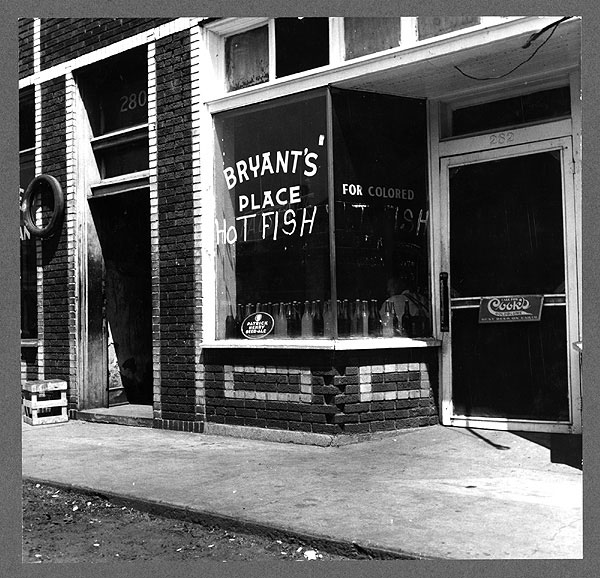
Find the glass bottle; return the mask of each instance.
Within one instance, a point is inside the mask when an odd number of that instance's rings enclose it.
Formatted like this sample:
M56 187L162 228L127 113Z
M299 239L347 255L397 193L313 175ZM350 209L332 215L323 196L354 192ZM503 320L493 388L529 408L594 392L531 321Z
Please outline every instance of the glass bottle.
M228 314L225 321L225 339L232 339L236 337L236 327L235 320L233 312L233 308L231 304L229 304L228 309Z
M405 336L410 337L412 336L412 322L409 307L409 301L405 300L404 312L401 319L402 331Z
M326 300L324 303L323 317L324 329L324 336L330 339L333 335L333 313L331 308L331 304L330 300Z
M313 329L313 314L311 308L310 301L306 300L304 303L304 309L303 314L301 320L301 334L303 338L310 338L314 336Z
M244 318L244 314L243 305L239 304L237 304L237 308L235 321L236 331L236 337L239 338L242 336L241 331L242 322Z
M368 301L363 299L362 303L361 314L362 320L361 329L362 333L361 333L363 337L368 337L369 333L369 316Z
M285 311L285 304L283 302L276 304L277 312L275 318L275 325L274 332L276 337L283 338L287 337L287 321Z
M352 318L351 333L353 337L357 337L362 335L362 304L360 299L356 299L354 303L352 314Z
M391 304L388 300L384 304L384 311L382 319L382 333L383 337L393 337L394 333L393 322L393 317L391 309Z
M377 306L377 301L373 298L370 303L369 316L368 323L369 327L368 331L370 336L377 337L381 336L381 320Z
M323 315L321 309L321 305L320 300L312 301L313 325L313 332L314 336L319 337L323 337L324 326L324 322Z
M348 309L348 300L344 298L343 302L338 300L338 333L339 337L348 337L350 333L350 319Z

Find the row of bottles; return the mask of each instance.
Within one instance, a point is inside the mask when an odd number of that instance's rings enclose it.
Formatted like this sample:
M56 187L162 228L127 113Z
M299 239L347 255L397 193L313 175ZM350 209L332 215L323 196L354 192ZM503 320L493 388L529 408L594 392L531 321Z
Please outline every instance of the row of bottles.
M235 317L231 304L225 323L226 339L242 338L241 328L243 320L253 312L266 312L274 318L273 338L332 338L334 329L334 313L331 301L327 299L322 305L320 300L305 300L303 305L297 301L274 303L237 305ZM406 300L404 314L399 322L393 302L384 302L382 315L375 299L369 301L357 299L352 302L346 299L337 301L337 321L338 335L342 338L412 336L412 321L409 311L409 304Z

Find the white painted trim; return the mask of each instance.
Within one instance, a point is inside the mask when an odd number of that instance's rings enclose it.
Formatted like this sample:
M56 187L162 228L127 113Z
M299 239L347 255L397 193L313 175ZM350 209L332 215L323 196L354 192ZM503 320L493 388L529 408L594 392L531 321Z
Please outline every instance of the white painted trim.
M543 17L515 17L491 28L479 25L442 36L424 40L408 48L403 46L349 60L337 65L330 65L277 79L272 82L238 90L207 102L211 114L307 90L358 78L364 75L397 69L410 64L425 63L448 55L482 47L511 37L535 32L546 25L552 23L556 19Z
M36 70L34 74L19 80L19 88L42 83L65 75L75 70L106 59L136 47L148 44L152 40L156 40L188 29L202 21L205 17L199 18L177 18L170 22L114 43L104 48L99 49L44 70ZM35 22L40 19L34 19L34 34L35 32Z
M198 133L193 136L199 140L200 152L197 162L201 177L198 202L200 233L198 240L200 244L201 264L201 281L202 293L201 298L202 314L201 340L206 341L214 341L216 337L216 294L217 289L216 274L215 219L216 210L215 197L214 174L215 135L212 117L203 103L206 93L211 88L202 82L193 95L195 110L198 115ZM204 70L210 61L211 55L209 50L212 34L208 31L200 29L200 38L203 48L199 54L199 62L194 63L200 70Z
M266 17L245 17L241 18L235 17L228 17L204 24L203 28L208 31L224 37L230 36L248 31L261 26L268 22L272 18Z
M453 415L451 372L451 332L447 338L447 348L442 348L443 354L441 377L441 387L443 399L442 410L442 424L447 425L457 425L493 429L503 429L521 431L544 431L581 433L581 396L579 360L579 354L571 345L579 336L579 326L577 270L577 256L570 252L565 261L566 315L566 324L567 340L565 344L567 357L570 422L544 422L533 420L507 420L479 418L467 418ZM448 174L451 167L471 164L553 150L561 151L563 214L563 243L566 251L576 246L575 214L575 196L573 179L571 134L563 135L563 126L559 122L537 127L537 139L513 146L468 152L452 156L445 156L440 159L441 198L441 218L439 222L440 238L441 270L449 271L449 248L448 244L449 220L448 192L449 188ZM526 130L530 138L535 138L536 131L531 128ZM552 127L558 130L556 138L549 138ZM526 429L523 424L530 424Z
M36 270L37 292L38 338L37 360L38 372L38 379L45 379L44 360L44 303L43 262L42 247L40 239L36 239L35 243L36 249ZM35 142L34 171L36 176L41 174L42 166L42 118L41 85L34 85L34 108ZM39 43L37 49L39 52ZM34 45L34 54L36 49Z
M582 305L583 301L582 294L582 258L583 254L582 245L582 192L583 188L582 179L582 110L581 78L581 73L578 71L571 74L571 99L572 121L574 173L573 177L575 205L574 209L575 213L576 254L577 268L577 295L579 316L578 323L578 341L582 341Z
M276 80L276 35L275 20L271 18L268 23L268 52L269 66L268 70L269 76L269 83L270 83Z
M39 73L41 69L41 39L40 41L41 22L40 18L33 18L33 38L32 42L33 54L33 67L34 75ZM19 82L20 89L21 87Z
M79 205L80 201L77 192L77 162L76 149L77 143L76 132L77 88L73 75L70 73L65 76L65 115L66 121L65 134L66 164L65 205L69 208L66 212L68 279L67 283L68 293L69 372L70 387L77 389L77 403L79 403L79 385L82 379L81 368L79 357L80 346L79 331L81 311L78 306L81 297L79 281L80 265L80 252L79 252L81 221Z
M442 232L441 200L440 187L439 126L440 106L437 101L427 101L429 161L428 171L429 175L429 204L430 208L429 247L431 302L431 317L434 337L440 340L441 346L439 358L440 385L444 383L443 375L448 371L449 350L448 334L440 331L440 307L441 299L439 283L439 275L442 270L441 256L443 239ZM443 387L439 387L438 396L438 406L440 410L440 420L445 426L451 414L449 407L444 402Z
M194 282L193 286L194 296L194 352L195 366L194 370L195 378L195 413L201 417L206 422L206 401L204 380L201 375L201 366L199 362L201 355L203 308L203 273L202 266L203 262L202 247L202 188L204 176L201 165L201 157L203 145L202 118L204 107L201 102L201 94L204 76L203 63L210 58L205 45L205 36L209 33L201 31L200 27L196 26L190 29L191 109L192 159L192 186L194 243L193 250Z
M401 20L400 43L401 47L406 48L416 45L418 42L418 21L417 17L402 17Z
M543 432L553 431L551 433L579 433L574 426L566 422L552 421L541 421L533 420L529 421L521 420L511 420L488 418L452 417L445 425L478 429L488 429L502 431Z
M482 134L444 140L439 143L439 156L443 157L507 148L536 141L552 139L571 135L572 127L571 118L528 126L488 131Z
M418 349L436 347L440 347L440 341L433 339L417 339L397 337L393 338L347 339L291 339L231 340L217 340L205 341L202 345L202 349L217 349L221 350L230 349L310 350L339 351L379 350L388 349Z
M330 49L329 56L329 61L331 65L337 65L345 61L345 22L343 17L329 17L329 45Z
M148 145L149 173L148 177L150 212L150 251L151 261L152 345L153 397L153 413L155 418L160 418L162 409L161 398L161 338L160 315L160 271L159 248L160 240L159 235L157 165L157 104L156 81L156 44L152 39L148 44L148 100L147 104L148 118Z

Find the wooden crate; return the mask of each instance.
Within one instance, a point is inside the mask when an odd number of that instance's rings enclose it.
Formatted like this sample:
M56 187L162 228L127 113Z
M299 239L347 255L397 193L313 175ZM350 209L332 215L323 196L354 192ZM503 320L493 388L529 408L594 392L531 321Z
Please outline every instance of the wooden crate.
M23 420L30 425L36 425L58 423L68 421L67 406L67 385L66 381L55 379L24 382L22 386L23 406Z

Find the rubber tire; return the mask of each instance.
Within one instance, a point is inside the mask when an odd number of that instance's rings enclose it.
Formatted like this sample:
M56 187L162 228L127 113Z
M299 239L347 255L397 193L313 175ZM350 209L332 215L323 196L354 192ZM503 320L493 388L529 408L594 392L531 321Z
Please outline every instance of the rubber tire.
M23 196L22 207L24 223L26 227L33 236L40 238L47 238L53 235L64 213L64 195L61 187L58 181L53 177L49 175L42 174L34 178L29 184ZM49 186L53 196L54 204L54 208L51 216L47 224L43 227L38 227L35 222L32 212L34 205L33 201L38 187L40 183L44 183Z

